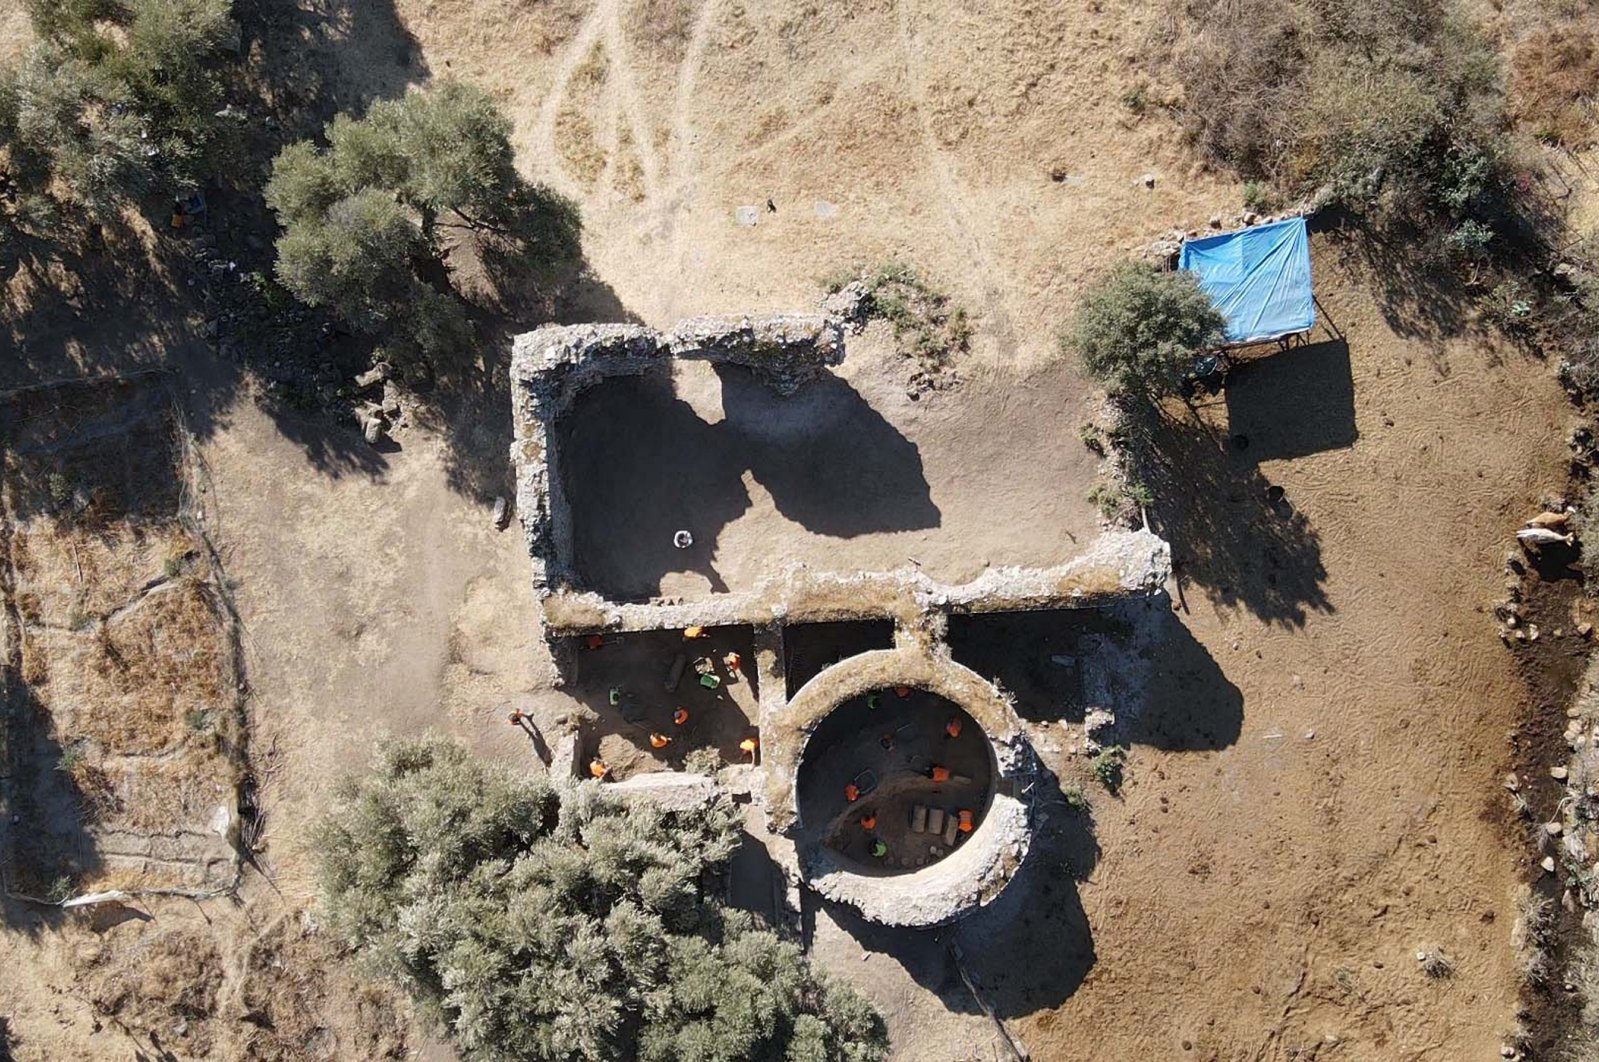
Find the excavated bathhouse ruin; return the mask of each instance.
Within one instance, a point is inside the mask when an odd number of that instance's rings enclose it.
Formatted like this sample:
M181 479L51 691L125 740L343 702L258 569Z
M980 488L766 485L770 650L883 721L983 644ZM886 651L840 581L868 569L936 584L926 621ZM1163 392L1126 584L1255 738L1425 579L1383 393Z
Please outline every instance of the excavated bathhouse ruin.
M1043 778L1010 696L952 658L944 637L948 614L1095 608L1121 598L1160 591L1169 573L1169 545L1149 530L1105 532L1072 562L1049 568L994 567L964 585L940 584L916 569L838 574L792 566L775 572L752 592L717 594L704 601L614 601L583 585L574 558L572 519L561 483L556 425L581 391L611 377L669 371L673 358L741 365L784 396L841 363L845 352L845 323L828 313L690 318L666 333L626 324L544 327L516 338L511 368L518 512L526 534L546 638L563 667L581 639L598 634L744 625L754 630L765 811L773 831L791 838L803 881L826 898L849 903L876 922L921 927L950 922L993 898L1015 873L1029 848ZM845 805L825 776L811 743L859 742L863 733L891 747L873 728L885 691L897 691L910 711L922 711L935 730L954 714L977 726L986 755L966 746L971 773L961 776L971 829L957 834L895 823L896 853L864 862L837 839L879 800L929 813L911 769L872 779L858 804ZM860 652L829 665L788 695L784 630L792 625L887 619L894 625L892 647ZM933 821L953 822L958 809L934 807Z

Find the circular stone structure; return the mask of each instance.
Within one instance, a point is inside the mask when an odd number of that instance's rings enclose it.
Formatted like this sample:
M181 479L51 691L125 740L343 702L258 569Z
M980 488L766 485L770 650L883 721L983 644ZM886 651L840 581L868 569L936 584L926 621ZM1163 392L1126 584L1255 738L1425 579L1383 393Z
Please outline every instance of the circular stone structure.
M764 731L768 806L774 826L794 837L802 877L822 896L857 907L867 918L887 925L928 926L953 921L995 897L1016 871L1029 847L1031 826L1025 795L1037 764L1010 702L992 684L944 655L914 647L862 653L825 669L802 687ZM972 831L930 830L939 816L958 822L962 810L970 812ZM850 801L844 787L852 782L861 793ZM945 725L958 719L959 735L950 737ZM950 775L933 777L935 765ZM886 852L873 854L879 840Z

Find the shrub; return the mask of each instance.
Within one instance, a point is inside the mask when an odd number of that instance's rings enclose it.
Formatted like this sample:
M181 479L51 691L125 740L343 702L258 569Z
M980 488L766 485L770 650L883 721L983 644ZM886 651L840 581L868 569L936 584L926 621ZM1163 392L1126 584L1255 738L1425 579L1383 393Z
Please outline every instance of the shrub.
M1500 283L1483 295L1479 301L1485 319L1513 336L1527 332L1532 326L1536 308L1533 293L1519 281L1511 279Z
M9 223L31 231L58 223L62 213L42 206L58 194L103 219L154 191L178 194L194 190L208 177L227 168L232 138L221 73L235 29L227 0L75 0L59 5L37 0L28 6L40 43L14 66L0 70L0 146L9 158L6 170L17 191L7 212Z
M1339 5L1315 0L1189 0L1173 50L1174 66L1185 93L1184 121L1190 135L1206 153L1250 179L1269 181L1292 196L1321 191L1353 208L1492 218L1504 183L1500 170L1500 139L1507 120L1496 52L1455 3L1426 0L1367 0Z
M672 1059L883 1058L887 1047L881 1019L858 995L812 971L797 946L703 895L705 875L724 869L737 841L737 815L726 801L695 811L668 811L644 802L616 803L595 783L564 790L475 762L458 745L425 741L384 745L374 774L342 785L319 845L325 903L331 927L376 968L400 980L445 1022L463 1059Z
M692 750L685 755L683 765L684 770L688 772L706 775L715 775L725 765L719 750L713 746L706 746Z
M1153 398L1178 391L1198 354L1225 341L1225 320L1190 272L1161 272L1148 265L1131 261L1122 263L1083 294L1070 329L1062 341L1064 348L1078 356L1089 374L1114 391Z
M284 231L277 244L276 278L294 295L310 305L329 307L355 330L374 337L395 362L428 365L444 353L472 344L472 332L464 301L450 284L446 258L452 246L469 242L486 265L499 272L523 270L543 276L578 263L580 226L575 206L549 190L528 184L515 170L509 138L510 122L486 94L457 82L445 82L430 90L374 104L363 119L339 114L327 128L326 149L305 141L286 146L274 161L264 195Z
M825 290L831 295L851 284L858 284L861 292L860 313L864 318L885 320L892 326L902 352L915 359L924 373L933 374L948 368L955 357L968 352L973 330L965 308L954 304L946 294L927 283L913 266L891 261L868 270L840 272L822 280Z
M1109 791L1114 794L1119 790L1122 783L1126 754L1126 749L1113 745L1101 749L1090 762L1090 769L1095 778Z
M1589 593L1599 592L1599 492L1594 483L1590 481L1577 508L1575 519L1577 539L1580 550L1578 564L1584 576L1584 584Z
M1277 204L1276 195L1268 183L1258 180L1248 180L1244 186L1242 200L1245 208L1258 213L1268 213L1276 208Z
M1493 239L1493 231L1485 225L1473 219L1466 219L1445 237L1445 247L1456 257L1470 261L1478 261L1486 259Z

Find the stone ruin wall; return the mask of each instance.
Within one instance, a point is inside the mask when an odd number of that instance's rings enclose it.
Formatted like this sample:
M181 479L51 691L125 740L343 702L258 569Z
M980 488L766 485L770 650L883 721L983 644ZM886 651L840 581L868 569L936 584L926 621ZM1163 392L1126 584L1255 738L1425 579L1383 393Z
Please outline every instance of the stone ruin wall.
M1170 546L1148 529L1107 531L1067 564L1042 569L996 566L964 585L940 584L912 566L885 572L830 573L797 565L778 571L752 592L720 594L702 601L617 602L582 587L575 569L571 514L560 482L557 423L582 391L610 377L645 374L680 358L744 366L780 394L789 394L843 361L845 331L860 324L851 307L837 303L848 291L824 304L824 313L691 318L662 333L632 323L544 327L516 338L511 365L517 510L526 536L546 639L554 645L573 635L739 624L754 627L764 750L761 785L753 784L779 833L795 827L793 785L807 736L828 710L866 686L910 682L943 691L975 712L995 748L1003 778L1030 789L1034 758L1007 696L953 661L944 638L948 614L1094 607L1129 596L1157 593L1170 577ZM869 918L889 924L930 925L945 922L991 899L1020 864L1030 841L1032 802L1007 794L999 795L977 842L927 872L884 883L843 871L816 852L796 853L804 867L794 869L825 895L857 905ZM853 658L824 671L790 702L783 685L784 626L790 623L886 618L894 621L896 649ZM655 799L663 785L693 793L676 777L635 779L633 787Z
M517 479L516 503L532 559L534 587L541 599L574 583L571 518L558 471L556 423L580 392L609 377L644 374L677 358L743 366L780 394L789 394L844 359L844 325L839 318L821 312L743 316L688 318L663 334L634 324L549 325L515 338L511 367L514 438L511 456Z

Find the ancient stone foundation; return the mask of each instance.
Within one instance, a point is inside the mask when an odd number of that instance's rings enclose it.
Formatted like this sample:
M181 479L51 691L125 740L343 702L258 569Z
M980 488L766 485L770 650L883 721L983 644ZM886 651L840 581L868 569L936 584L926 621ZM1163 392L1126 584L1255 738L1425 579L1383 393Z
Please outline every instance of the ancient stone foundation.
M822 895L851 905L884 924L926 926L951 921L993 898L1017 870L1028 850L1035 818L1036 760L1009 698L990 682L952 660L943 638L948 614L1094 608L1125 597L1159 592L1170 573L1169 546L1148 530L1106 532L1073 561L1050 568L992 567L970 583L938 583L914 568L841 574L777 564L767 580L751 592L717 594L704 601L615 601L583 585L575 566L571 515L562 491L556 424L581 391L607 378L664 370L673 359L696 359L744 366L780 394L788 394L843 361L846 324L840 316L827 313L693 318L664 333L626 324L545 327L517 338L511 368L518 509L527 540L545 634L560 664L582 638L616 633L743 625L753 628L759 690L762 785L754 787L773 829L794 841L798 877ZM980 822L935 863L890 875L864 873L837 857L803 818L797 785L808 742L819 726L845 703L893 687L913 688L958 706L979 726L991 752L996 776ZM885 619L894 622L894 648L860 653L825 668L788 698L785 680L785 629L792 624ZM628 791L655 792L666 782L631 781ZM673 793L699 792L697 783L665 786Z

